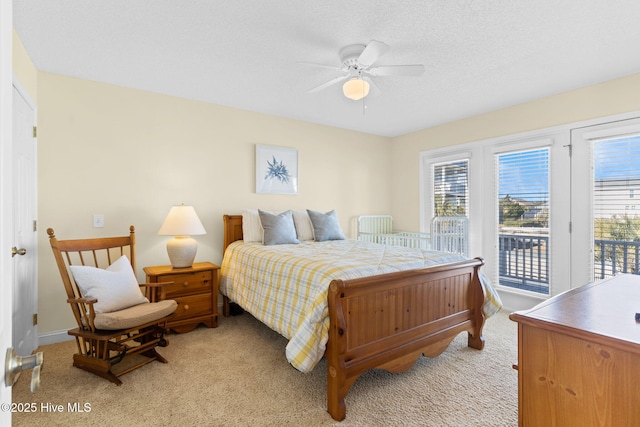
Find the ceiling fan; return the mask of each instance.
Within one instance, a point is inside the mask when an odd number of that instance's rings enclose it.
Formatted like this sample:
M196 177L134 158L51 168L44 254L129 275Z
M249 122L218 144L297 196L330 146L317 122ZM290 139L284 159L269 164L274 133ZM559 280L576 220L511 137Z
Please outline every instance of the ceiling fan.
M389 65L373 66L379 58L389 50L391 46L379 41L373 40L366 45L358 44L349 45L341 49L339 53L341 65L336 66L306 62L299 62L303 64L331 69L344 73L344 74L310 89L307 93L315 93L341 82L346 81L343 85L343 92L346 97L358 101L371 93L380 92L370 77L385 76L419 76L423 74L425 69L423 64L407 65Z

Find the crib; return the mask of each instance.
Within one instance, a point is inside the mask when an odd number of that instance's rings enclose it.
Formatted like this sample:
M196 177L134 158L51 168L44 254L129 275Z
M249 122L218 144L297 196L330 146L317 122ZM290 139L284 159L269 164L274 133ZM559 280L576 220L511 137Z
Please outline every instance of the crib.
M447 252L458 253L468 257L469 250L468 219L462 216L450 217L434 217L430 223L431 233L398 231L393 230L393 219L391 215L366 215L357 217L357 240L390 245L426 249L430 249Z

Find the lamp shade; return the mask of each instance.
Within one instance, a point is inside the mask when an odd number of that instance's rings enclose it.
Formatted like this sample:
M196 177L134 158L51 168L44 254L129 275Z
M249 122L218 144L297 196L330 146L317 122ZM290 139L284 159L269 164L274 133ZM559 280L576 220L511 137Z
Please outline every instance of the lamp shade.
M359 78L355 77L344 83L343 88L343 92L346 97L353 100L359 100L367 96L369 93L370 86L368 82Z
M198 217L193 206L178 205L180 206L172 206L167 216L158 233L160 235L182 236L199 235L206 234L206 231Z
M207 234L193 207L181 205L180 206L172 206L167 216L158 233L160 235L176 236L167 242L167 250L170 261L174 268L186 268L192 266L197 250L197 242L189 236Z

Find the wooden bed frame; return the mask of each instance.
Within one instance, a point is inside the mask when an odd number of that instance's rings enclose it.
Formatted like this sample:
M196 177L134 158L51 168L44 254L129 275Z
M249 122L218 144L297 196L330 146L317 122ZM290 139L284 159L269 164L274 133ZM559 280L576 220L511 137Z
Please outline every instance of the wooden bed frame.
M435 357L444 351L459 333L466 331L468 335L468 346L481 350L485 346L482 334L485 318L482 308L485 301L485 294L479 278L479 269L484 263L480 257L471 260L421 269L396 272L350 280L334 280L329 284L328 301L330 322L329 337L325 354L327 359L328 411L335 420L342 421L346 415L345 398L351 386L362 373L373 368L380 368L395 373L405 371L413 366L420 355ZM224 248L234 241L242 239L242 215L224 215ZM224 295L224 315L228 317L230 300Z

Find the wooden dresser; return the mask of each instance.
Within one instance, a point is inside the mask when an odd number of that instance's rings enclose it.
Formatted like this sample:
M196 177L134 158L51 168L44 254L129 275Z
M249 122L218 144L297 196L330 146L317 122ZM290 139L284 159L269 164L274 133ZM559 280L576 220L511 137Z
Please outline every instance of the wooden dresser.
M640 311L640 276L621 275L610 279L576 288L552 298L529 310L512 313L509 317L518 323L519 426L565 427L570 426L640 426L640 323L636 322L635 314Z
M217 327L218 311L217 303L219 266L208 262L198 262L187 268L174 268L170 265L145 267L146 279L147 283L174 282L166 287L166 298L175 300L178 304L175 320L168 323L168 327L173 331L181 333L192 331L200 322L209 327Z

